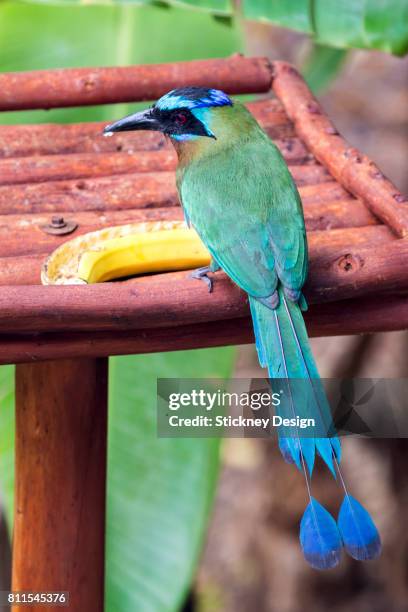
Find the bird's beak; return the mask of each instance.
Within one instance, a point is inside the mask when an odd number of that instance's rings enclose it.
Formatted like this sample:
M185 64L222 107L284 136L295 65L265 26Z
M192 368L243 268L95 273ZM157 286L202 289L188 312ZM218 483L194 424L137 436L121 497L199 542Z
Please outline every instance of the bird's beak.
M152 113L151 108L125 117L105 127L103 131L105 135L109 135L115 132L139 130L149 130L160 131L161 127L159 123Z

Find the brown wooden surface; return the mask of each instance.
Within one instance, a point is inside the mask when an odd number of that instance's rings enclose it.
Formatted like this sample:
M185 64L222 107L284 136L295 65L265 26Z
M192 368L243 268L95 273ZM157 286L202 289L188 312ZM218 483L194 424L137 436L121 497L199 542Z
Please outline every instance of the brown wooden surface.
M16 370L16 476L12 590L42 591L70 591L70 603L69 610L103 612L106 449L107 406L107 360L83 358L74 360L48 361L43 363L19 365ZM23 608L31 612L40 612L44 606L33 605ZM58 611L65 608L52 606L46 609ZM22 608L14 607L14 612Z
M134 329L148 329L237 318L246 314L246 295L221 272L214 274L214 292L209 294L204 283L189 278L189 272L185 271L144 277L124 282L69 286L26 286L23 291L18 287L6 287L0 294L0 331L27 332ZM408 287L408 241L403 241L387 236L389 229L379 226L372 226L370 233L377 236L378 246L374 253L364 240L364 234L357 229L346 232L358 231L361 244L345 254L342 230L337 230L338 243L328 241L327 232L315 232L313 236L316 246L311 252L311 272L305 288L305 295L312 304L363 296L370 293L377 300L379 282L383 290L398 291ZM390 265L393 273L387 273ZM15 306L19 299L17 312Z
M61 209L70 212L95 210L102 211L162 207L180 205L176 189L174 173L164 172L126 174L76 180L63 180L5 186L0 186L0 209L2 214L15 214L24 215L27 208L32 213L48 212L51 214ZM336 200L354 200L343 188L333 181L328 180L324 182L300 185L299 190L304 206L310 203L324 203ZM298 176L302 177L302 173L298 171ZM0 219L4 222L8 219Z
M247 316L234 319L221 320L174 327L152 329L87 332L62 332L31 334L0 334L0 363L19 362L30 360L61 359L72 357L86 357L157 352L229 345L254 342L251 319ZM408 328L408 301L405 296L390 295L373 298L356 299L311 306L305 315L308 332L311 336L334 336L382 331L392 331Z
M389 230L384 226L379 229L378 221L360 201L347 199L322 202L310 202L304 208L306 227L309 231L309 242L315 245L314 231L344 229L345 233L343 243L345 245L347 236L359 242L373 238L389 236ZM66 240L70 240L72 236L54 236L46 233L40 228L50 222L50 213L32 213L22 224L20 215L9 215L5 218L0 215L0 284L23 284L17 272L14 279L5 278L2 258L12 261L11 256L20 256L23 249L25 256L40 254L42 259ZM75 236L100 229L101 227L120 225L142 221L165 220L183 220L181 206L144 209L127 209L116 211L83 211L74 213L67 211L59 211L66 221L74 220L78 225ZM39 283L41 260L37 264L34 259L31 266L33 274L33 283ZM327 238L329 244L332 238L338 242L339 233L330 233ZM361 232L347 232L353 228L361 228ZM376 233L370 231L375 224L378 228Z
M28 156L30 157L0 159L0 185L11 185L37 183L48 181L99 177L113 175L130 174L159 171L174 171L176 167L176 156L172 151L166 148L165 150L154 151L132 152L121 152L101 154L82 153L66 155ZM310 165L291 165L291 174L300 185L314 184L331 180L330 176L323 166L315 164Z
M362 197L369 208L400 237L408 236L408 198L402 195L371 160L355 148L350 146L340 135L308 88L305 82L294 67L284 62L276 61L273 65L274 76L273 89L281 101L289 117L293 122L297 133L313 154L343 186L358 197Z

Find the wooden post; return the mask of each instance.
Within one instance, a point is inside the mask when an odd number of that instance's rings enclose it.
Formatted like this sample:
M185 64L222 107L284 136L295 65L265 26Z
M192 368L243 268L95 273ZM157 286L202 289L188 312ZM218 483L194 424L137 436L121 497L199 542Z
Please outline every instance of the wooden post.
M107 359L80 358L18 365L16 371L16 478L12 589L28 591L68 591L70 604L67 609L77 612L88 611L103 612L106 464L107 402ZM33 605L24 608L31 612L40 612L44 607ZM65 608L51 606L48 610L58 611Z

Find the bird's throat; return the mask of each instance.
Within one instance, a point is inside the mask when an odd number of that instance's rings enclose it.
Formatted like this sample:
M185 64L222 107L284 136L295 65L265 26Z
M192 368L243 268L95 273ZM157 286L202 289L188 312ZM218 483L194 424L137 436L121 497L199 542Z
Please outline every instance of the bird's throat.
M202 138L191 140L179 141L175 139L171 138L172 143L176 151L178 157L179 167L184 167L188 165L193 161L197 161L204 156L212 153L216 151L215 143L214 139L206 138Z

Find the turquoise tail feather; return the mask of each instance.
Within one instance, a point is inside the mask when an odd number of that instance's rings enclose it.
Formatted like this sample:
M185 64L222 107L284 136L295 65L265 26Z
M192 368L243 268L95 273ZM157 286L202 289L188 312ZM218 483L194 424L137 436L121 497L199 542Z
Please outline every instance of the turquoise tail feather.
M335 467L333 461L333 453L340 462L340 444L338 439L323 437L328 431L332 431L333 427L330 410L326 397L309 344L308 338L301 311L297 304L286 301L283 291L279 289L280 303L274 311L250 296L249 298L254 327L258 356L262 367L267 367L270 379L292 379L290 390L285 388L284 392L290 391L293 397L295 414L301 418L313 418L316 422L315 430L319 433L316 437L300 437L295 431L290 434L291 440L280 441L281 452L287 461L291 460L301 469L299 458L300 446L304 455L310 473L312 472L316 450L323 459L331 471L335 476ZM280 417L293 418L291 404L285 401L278 410ZM277 328L277 320L279 327L279 334ZM280 337L283 343L281 348Z
M312 496L302 518L300 528L300 540L302 549L305 557L309 564L316 569L329 569L335 567L339 563L341 556L343 544L335 521L331 514L315 499Z
M305 558L316 569L328 569L338 564L343 546L352 557L359 560L375 559L380 553L381 547L380 536L368 512L347 491L340 471L341 449L338 437L327 437L327 432L334 430L329 406L310 347L302 314L298 305L286 300L281 287L279 293L280 303L275 310L249 296L258 355L261 366L267 367L270 379L280 379L279 385L285 385L284 394L290 401L283 401L278 409L278 414L286 418L292 418L297 415L316 419L319 436L305 438L297 428L288 435L279 435L279 447L285 460L296 465L305 476L310 502L305 511L300 525L300 541ZM339 514L337 523L327 510L312 497L309 483L317 451L335 478L338 473L346 495Z
M363 561L375 559L381 554L381 541L379 533L368 511L352 496L346 492L343 502L340 509L337 523L343 542L344 547L348 554L355 559Z

